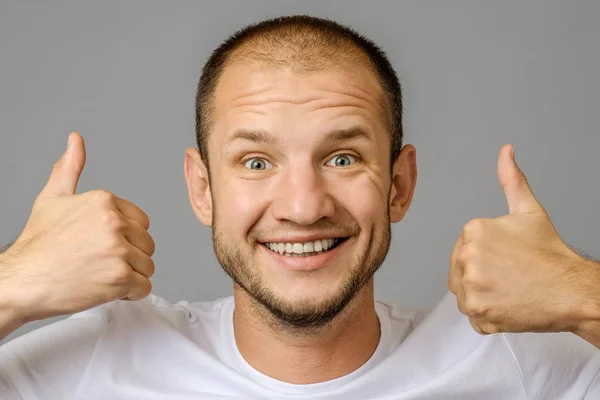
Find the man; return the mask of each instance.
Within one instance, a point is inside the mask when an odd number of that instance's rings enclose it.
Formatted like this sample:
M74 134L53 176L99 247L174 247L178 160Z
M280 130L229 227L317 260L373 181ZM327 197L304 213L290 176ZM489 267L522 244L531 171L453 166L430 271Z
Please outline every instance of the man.
M401 93L397 77L385 56L374 44L348 28L326 20L309 17L286 17L263 22L236 32L211 55L200 78L197 100L197 149L187 149L184 168L192 208L201 223L212 227L215 256L234 282L234 295L211 302L170 304L151 293L154 242L148 234L149 218L131 203L103 190L74 194L86 158L82 136L72 133L67 148L34 204L27 226L11 248L0 259L0 337L29 321L73 313L72 317L17 338L0 348L0 392L3 399L419 399L595 399L600 397L599 265L574 253L559 237L515 162L512 146L501 148L497 173L507 198L510 214L501 218L473 220L466 225L450 257L449 287L452 291L427 315L374 301L373 275L385 258L390 242L390 222L401 222L410 205L417 180L416 149L402 144ZM500 332L556 332L545 334Z

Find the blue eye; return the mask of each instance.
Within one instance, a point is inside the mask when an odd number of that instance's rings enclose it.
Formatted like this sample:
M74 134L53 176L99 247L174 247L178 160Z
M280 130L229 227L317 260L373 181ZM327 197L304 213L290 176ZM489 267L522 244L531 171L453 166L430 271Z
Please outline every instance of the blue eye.
M245 166L246 167L252 170L264 170L269 168L273 166L272 165L271 163L262 158L253 158L246 161Z
M333 157L327 164L327 165L339 167L345 167L350 165L357 161L357 158L351 155L345 154L341 154Z

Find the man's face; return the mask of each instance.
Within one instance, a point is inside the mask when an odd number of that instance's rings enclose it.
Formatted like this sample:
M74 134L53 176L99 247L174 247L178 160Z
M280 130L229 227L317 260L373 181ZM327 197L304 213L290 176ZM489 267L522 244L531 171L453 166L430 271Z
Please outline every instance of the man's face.
M382 92L374 74L365 68L337 68L309 74L296 74L289 70L259 65L234 65L227 67L216 89L213 114L214 120L208 143L211 183L207 191L211 206L214 246L217 258L227 273L250 295L281 321L296 326L319 326L333 319L370 279L385 257L390 243L390 138L385 126L381 107Z

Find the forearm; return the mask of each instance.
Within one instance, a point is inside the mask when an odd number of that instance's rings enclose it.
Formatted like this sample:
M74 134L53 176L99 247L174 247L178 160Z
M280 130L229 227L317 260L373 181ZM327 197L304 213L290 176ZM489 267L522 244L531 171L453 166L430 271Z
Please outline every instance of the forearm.
M15 299L12 294L10 287L6 282L8 264L6 254L0 254L0 341L17 329L25 324L26 322L19 313L18 309L15 305Z
M6 337L17 329L24 325L24 321L21 321L17 314L9 307L0 306L0 341Z
M600 349L600 262L587 256L581 263L582 267L578 288L572 297L576 303L573 306L574 313L570 316L574 321L574 328L572 332Z

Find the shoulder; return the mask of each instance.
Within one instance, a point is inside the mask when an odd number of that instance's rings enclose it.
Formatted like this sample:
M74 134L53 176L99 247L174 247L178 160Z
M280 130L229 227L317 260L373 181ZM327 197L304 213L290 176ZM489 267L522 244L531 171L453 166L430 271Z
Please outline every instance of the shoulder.
M75 314L68 318L42 327L15 338L0 347L0 376L5 377L0 382L0 393L8 392L13 384L26 399L28 395L35 399L35 394L43 393L51 398L60 398L64 394L61 390L62 386L71 387L77 384L87 360L92 352L99 336L105 327L111 305L107 304L81 313Z
M536 333L500 334L511 352L522 375L525 384L531 394L535 394L535 398L548 398L557 393L567 393L574 398L581 398L589 389L600 369L600 351L594 346L572 333L562 332L564 333Z
M399 346L400 354L406 359L407 354L412 355L429 370L447 374L455 368L467 368L472 374L481 373L501 379L511 376L511 382L517 383L514 379L520 380L532 399L565 398L597 398L589 396L600 389L600 380L597 376L600 369L600 350L572 333L529 333L480 335L473 330L468 320L458 309L455 297L448 292L431 311L425 309L388 307L392 319L406 318L412 322L413 328Z
M98 354L97 347L114 354L103 354L104 357L113 357L125 345L147 341L153 341L158 337L167 337L175 339L182 336L203 335L203 331L219 328L210 323L212 319L219 326L222 308L232 303L232 298L224 298L213 301L191 303L182 301L173 304L156 295L152 294L140 301L116 301L73 315L68 318L29 332L12 340L0 347L0 377L7 376L4 380L10 382L24 394L40 391L50 398L64 398L64 393L71 393L78 385L90 360ZM8 389L8 383L3 387L0 379L0 393Z
M174 303L154 294L152 294L139 302L115 301L110 308L107 317L107 321L110 327L118 328L126 326L130 329L136 329L150 323L154 329L166 323L184 330L189 325L210 325L214 322L219 324L223 310L233 306L233 297L224 297L209 301L190 302L183 300Z
M48 354L53 350L63 349L67 345L71 348L79 348L78 343L87 347L94 337L97 337L105 326L109 316L112 303L108 303L83 312L74 314L67 318L47 325L24 334L13 339L0 347L0 349L5 355L16 354L25 354L29 355L40 354Z

